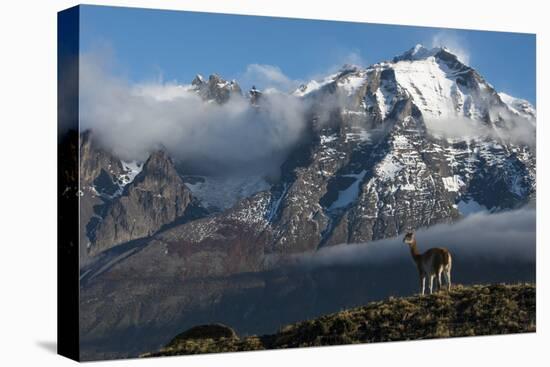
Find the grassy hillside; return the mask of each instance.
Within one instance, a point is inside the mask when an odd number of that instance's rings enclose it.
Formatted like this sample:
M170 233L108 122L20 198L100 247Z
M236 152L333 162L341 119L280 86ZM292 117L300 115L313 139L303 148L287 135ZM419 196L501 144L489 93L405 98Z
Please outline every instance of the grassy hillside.
M257 350L329 345L365 343L404 340L414 340L434 338L533 332L536 328L536 295L534 283L519 285L495 285L455 286L450 293L445 292L423 297L392 298L379 302L373 302L361 307L351 309L286 326L274 334L240 338L235 335L214 338L193 333L183 333L173 339L166 347L155 353L148 353L143 357Z

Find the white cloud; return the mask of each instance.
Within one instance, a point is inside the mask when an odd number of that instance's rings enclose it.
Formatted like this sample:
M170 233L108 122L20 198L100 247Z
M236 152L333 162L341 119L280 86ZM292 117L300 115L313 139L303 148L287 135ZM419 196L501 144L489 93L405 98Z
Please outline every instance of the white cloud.
M347 54L346 54L342 60L342 64L348 64L362 66L366 64L366 62L362 56L359 52L360 51L352 51Z
M328 75L333 74L337 72L347 65L352 65L360 67L364 67L367 63L366 61L358 51L349 51L343 54L336 58L336 62L324 69L317 73L311 74L308 80L320 80L324 79Z
M489 138L498 141L502 140L517 144L526 144L534 147L536 140L536 127L532 122L521 116L515 115L506 109L493 106L491 110L491 117L493 121L497 121L499 117L504 119L498 123L498 128L492 124L487 124L479 120L474 120L460 116L440 118L425 118L424 121L429 133L437 137L442 137L456 139L464 139L468 140Z
M311 80L317 80L325 78L328 75L333 74L339 70L345 65L365 66L366 62L359 52L354 50L349 52L343 53L337 59L336 63L318 73L309 74L305 79L294 79L286 75L278 66L266 64L251 64L247 66L245 72L241 73L238 77L239 82L245 87L254 86L259 89L265 91L270 91L289 92L293 91L301 85L306 83Z
M300 138L305 124L302 104L294 97L278 93L271 93L263 99L261 108L252 107L248 100L238 94L225 104L205 103L190 87L161 81L137 84L116 76L97 55L88 54L81 57L80 66L80 105L81 129L92 129L101 142L122 158L144 160L154 150L164 148L175 158L188 166L217 173L240 169L256 170L256 173L277 173L279 167L288 152ZM264 68L274 80L285 81L274 69Z
M436 34L432 37L431 44L432 47L446 47L453 53L457 56L459 60L463 62L464 64L469 65L470 61L470 54L465 44L465 41L455 34L450 31L443 31Z
M134 93L145 98L152 98L158 101L169 101L173 100L177 98L185 98L189 92L189 87L181 85L175 82L170 82L166 83L160 82L150 83L137 84L132 88Z
M273 65L259 64L251 64L247 66L246 70L239 79L241 80L243 84L252 86L253 85L262 90L267 89L274 89L286 92L293 90L301 84L301 81L292 79L285 75L279 67Z
M439 224L416 231L419 247L424 250L431 247L441 246L449 249L454 256L462 261L485 258L495 261L534 262L536 254L536 212L534 208L526 207L521 209L493 214L486 212L475 213L457 222L448 224ZM410 255L407 246L402 242L403 234L398 237L357 244L343 244L324 248L313 254L299 254L294 259L297 264L314 267L340 265L389 263L401 259L408 259Z

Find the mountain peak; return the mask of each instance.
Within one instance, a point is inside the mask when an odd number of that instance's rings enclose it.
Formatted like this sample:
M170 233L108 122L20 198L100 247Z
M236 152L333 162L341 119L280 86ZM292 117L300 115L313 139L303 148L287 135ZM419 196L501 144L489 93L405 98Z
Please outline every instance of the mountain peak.
M203 84L205 82L203 76L201 74L197 74L193 80L191 84L194 86L198 86Z
M248 93L251 101L253 105L256 105L258 101L258 100L262 95L263 93L254 86L252 86Z
M144 164L143 169L144 172L161 172L165 174L172 172L173 168L173 164L172 160L164 150L157 150L152 153L149 157Z
M203 99L209 101L215 101L220 104L226 103L232 94L241 94L241 88L235 80L228 81L224 79L218 74L214 73L209 76L207 81L198 73L192 82L193 89L198 92Z
M447 49L443 47L436 47L429 49L425 47L421 44L418 44L413 47L402 54L397 56L393 58L393 62L404 61L412 61L421 60L425 59L429 57L436 56L439 52Z
M445 46L441 46L430 48L425 47L421 44L418 44L413 47L400 55L394 57L392 62L407 61L411 61L424 60L430 57L435 57L447 61L451 60L459 61L458 56Z
M209 76L209 82L225 82L225 81L219 74L215 73Z
M347 64L342 65L342 66L338 71L338 73L343 74L352 73L350 72L355 72L361 69L361 67L355 64L345 63Z

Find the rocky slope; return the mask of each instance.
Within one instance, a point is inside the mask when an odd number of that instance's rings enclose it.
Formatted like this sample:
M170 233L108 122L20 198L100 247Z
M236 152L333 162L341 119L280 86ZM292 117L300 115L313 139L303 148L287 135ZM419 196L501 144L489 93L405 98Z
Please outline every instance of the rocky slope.
M109 205L122 191L124 186L133 179L138 168L130 169L127 163L120 160L107 150L103 148L91 130L80 132L79 145L79 184L80 206L80 250L81 264L87 264L91 257L90 250L92 242L93 233Z
M294 94L313 101L313 141L298 159L304 161L288 173L289 180L273 191L277 204L274 225L278 234L275 247L303 249L314 249L322 245L349 242L363 242L396 235L406 228L416 228L440 222L450 222L467 213L462 208L472 202L491 210L516 207L531 200L535 191L535 156L531 145L514 141L509 137L518 125L528 128L534 124L533 117L504 102L496 91L474 70L463 64L446 49L428 50L418 46L389 62L384 62L365 69L349 67L319 83L311 83L298 89ZM315 114L326 101L337 98L339 106L332 110L328 121L319 121L320 116ZM454 124L459 133L452 137L446 136L430 126L441 124ZM531 111L531 107L524 105L524 109Z
M170 158L162 151L157 151L150 156L143 166L143 170L138 174L132 182L125 186L123 192L109 207L94 232L92 252L96 253L117 245L136 239L150 236L163 226L173 222L178 218L182 217L191 201L191 194L176 171Z
M209 327L202 327L201 332L183 333L175 338L158 352L144 354L143 357L150 357L204 353L212 353L349 344L484 335L489 335L532 332L536 332L536 299L535 286L531 284L521 285L483 285L466 287L458 286L449 293L443 292L423 297L391 298L384 301L370 303L366 305L283 327L276 334L238 338L230 329L219 326L210 328L218 333L207 332Z
M113 153L102 147L93 131L87 130L80 134L81 242L81 253L85 259L91 258L115 246L150 236L168 224L175 225L179 222L185 222L186 209L191 205L186 216L194 218L206 215L206 211L198 200L192 196L190 191L183 181L184 173L178 171L171 157L164 151L154 152L145 163L136 161L126 162L116 157ZM226 103L231 96L241 94L240 86L234 81L225 81L217 75L211 75L206 81L199 74L188 88L201 96L206 103ZM84 260L83 265L90 263Z

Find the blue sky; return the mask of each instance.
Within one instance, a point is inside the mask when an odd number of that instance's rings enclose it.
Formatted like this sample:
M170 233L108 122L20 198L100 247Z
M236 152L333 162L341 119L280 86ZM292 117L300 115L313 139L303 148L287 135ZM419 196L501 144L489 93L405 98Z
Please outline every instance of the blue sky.
M85 53L106 48L110 49L116 62L116 71L131 81L138 82L159 79L189 83L198 72L204 75L217 73L228 79L242 79L248 65L256 64L277 66L289 79L306 80L323 75L345 63L353 63L365 66L384 60L388 60L419 43L430 47L444 44L458 53L483 75L498 90L536 103L536 40L534 35L502 32L494 32L342 22L246 16L95 6L82 6L81 11L81 51Z

